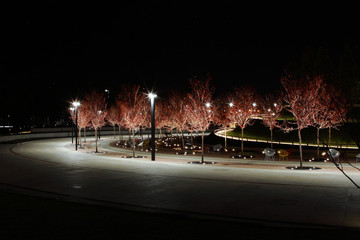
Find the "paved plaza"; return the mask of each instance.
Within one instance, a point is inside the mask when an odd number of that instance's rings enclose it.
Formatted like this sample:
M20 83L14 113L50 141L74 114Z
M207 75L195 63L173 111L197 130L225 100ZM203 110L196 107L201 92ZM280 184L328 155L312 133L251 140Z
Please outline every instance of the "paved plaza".
M227 219L250 222L261 222L271 225L279 225L327 227L339 227L360 228L360 190L330 163L306 163L306 166L320 167L321 169L310 171L290 170L285 167L297 165L297 162L269 162L260 157L251 160L210 157L204 159L218 163L213 165L188 164L189 161L199 160L200 156L180 156L173 154L156 154L156 161L150 161L150 154L145 152L136 153L146 158L129 159L122 156L131 155L131 150L115 148L109 144L114 140L104 139L99 142L99 149L107 153L93 154L89 148L75 151L70 138L31 141L15 144L0 144L0 183L43 194L65 196L83 201L94 202L145 211L165 212L209 218ZM344 170L354 182L360 184L360 172L356 169L345 165Z

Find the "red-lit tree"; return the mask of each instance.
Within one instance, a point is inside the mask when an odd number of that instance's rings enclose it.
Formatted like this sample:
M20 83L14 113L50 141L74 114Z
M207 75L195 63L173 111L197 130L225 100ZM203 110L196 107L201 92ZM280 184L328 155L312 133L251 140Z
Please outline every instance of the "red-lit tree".
M90 116L91 118L89 111L87 111L86 106L86 102L84 106L84 104L81 104L79 107L78 105L77 112L78 116L77 123L78 137L79 135L78 143L81 147L81 130L84 129L84 142L86 142L86 126L87 128L90 124ZM76 123L75 109L73 108L70 109L69 109L73 123L76 124Z
M316 105L314 106L315 110L313 112L312 118L314 122L314 125L317 129L317 139L318 149L317 153L319 158L319 130L327 128L329 129L329 138L328 142L329 148L331 143L331 128L336 128L344 123L346 119L348 108L345 97L344 97L339 89L337 89L330 84L322 83L322 87L316 97ZM320 76L313 79L316 81L322 81L322 78Z
M347 99L341 91L341 90L337 89L333 86L328 84L327 88L328 96L328 106L326 114L328 117L330 123L328 126L329 132L328 145L330 148L331 142L331 129L334 128L336 129L347 121L347 117L351 107Z
M284 101L288 106L287 110L295 117L296 121L297 128L299 140L300 162L300 168L302 168L303 157L302 150L302 145L301 130L308 127L314 125L312 115L314 111L316 103L316 96L318 95L321 88L321 81L312 81L314 80L309 78L305 79L301 79L289 74L288 74L281 78L281 82L285 90Z
M233 92L229 93L228 100L229 103L227 107L228 118L229 118L231 123L233 123L241 128L241 152L243 153L244 149L243 144L244 130L248 125L252 125L254 122L254 118L259 115L258 109L257 96L255 89L251 86L247 85L240 88L235 88Z
M131 131L132 135L133 158L135 155L135 147L136 149L135 140L135 130L139 129L146 124L147 114L147 110L148 102L145 93L140 90L140 86L136 85L124 85L120 94L119 95L119 103L123 112L122 117L124 121L126 127Z
M188 119L191 126L196 132L201 131L202 133L202 148L201 164L205 163L204 162L204 133L209 127L214 118L216 107L212 100L212 96L214 92L214 87L210 85L211 76L208 74L205 78L201 78L195 77L190 80L190 84L192 92L188 94L188 101L187 109Z
M164 119L165 121L164 126L170 133L170 138L171 144L172 146L173 138L172 132L176 127L176 122L173 115L176 110L176 104L174 107L171 103L171 97L174 92L169 93L171 94L165 101L166 104L163 104L163 109Z
M91 116L89 112L84 106L80 105L78 108L78 119L79 137L79 143L81 147L81 129L84 129L84 142L86 142L86 127L88 127L90 126Z
M214 118L214 124L223 127L225 131L224 132L224 142L225 140L224 148L226 152L227 150L227 131L231 121L229 113L229 104L231 105L234 103L230 104L227 96L223 95L219 97L218 97L215 102L216 102L217 108Z
M159 100L156 102L155 115L155 128L159 129L159 135L160 139L162 136L162 129L167 127L169 121L169 117L167 114L166 108L167 102L166 104L163 100ZM151 116L151 114L149 114L149 119ZM152 122L150 121L149 121L150 123ZM150 118L149 120L151 120Z
M262 112L261 115L262 121L264 125L268 127L270 131L271 147L272 149L273 147L273 130L277 125L278 127L278 122L277 120L280 116L280 114L283 108L282 97L281 95L272 95L268 94L266 95L265 95L261 103Z
M313 81L320 85L320 87L317 94L314 98L314 103L312 107L313 108L310 112L311 114L311 118L313 122L313 126L317 129L317 157L319 160L320 156L320 129L330 128L331 124L331 118L333 113L332 113L330 104L331 100L330 92L328 92L328 87L326 83L324 83L322 77L318 76L317 76L315 77L314 77Z
M115 139L116 124L117 125L119 126L119 133L120 135L120 130L121 114L121 110L118 105L116 101L115 104L110 107L108 113L108 114L106 117L107 122L108 122L113 126L113 130L114 138ZM119 135L119 139L120 141L120 137Z
M123 140L122 138L121 131L121 127L127 128L126 123L128 119L129 112L127 111L126 110L126 105L124 101L122 99L121 94L119 94L117 99L116 100L115 105L116 110L116 114L114 114L115 119L117 126L118 124L119 132L119 142L120 144L120 139Z
M170 113L169 116L170 120L181 134L182 143L182 147L184 150L184 131L187 130L188 126L188 117L187 113L188 105L186 95L178 91L174 91L170 96L167 103L168 103L168 108Z
M159 138L163 137L162 136L162 130L165 128L167 128L168 120L168 116L166 112L166 104L168 103L165 104L164 100L161 99L156 101L155 114L155 129L159 129ZM151 128L151 108L147 108L145 111L145 118L146 118L142 125L142 126L147 128ZM148 131L148 138L150 141L149 133Z
M86 95L82 104L88 113L90 118L90 125L95 131L96 151L95 151L97 154L98 150L98 140L97 136L98 130L99 129L106 124L106 117L108 112L107 109L107 102L105 97L104 94L94 90L92 92Z

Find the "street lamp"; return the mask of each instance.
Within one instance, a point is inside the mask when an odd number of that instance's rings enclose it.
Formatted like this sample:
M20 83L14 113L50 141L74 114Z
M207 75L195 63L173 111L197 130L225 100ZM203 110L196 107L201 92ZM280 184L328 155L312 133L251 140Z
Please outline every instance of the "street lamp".
M106 94L107 92L108 100L109 98L110 91L107 89L105 89Z
M76 101L72 103L75 108L75 149L77 152L78 139L77 141L78 136L77 132L78 126L78 107L80 106L80 102Z
M72 118L71 125L71 131L72 143L73 145L74 130L74 122L73 120L74 116L74 112L75 108L71 107L69 109L71 112L71 120Z
M154 161L155 161L155 99L157 96L157 95L153 93L149 93L148 96L150 98L151 102L151 146L152 150L151 155L151 160Z

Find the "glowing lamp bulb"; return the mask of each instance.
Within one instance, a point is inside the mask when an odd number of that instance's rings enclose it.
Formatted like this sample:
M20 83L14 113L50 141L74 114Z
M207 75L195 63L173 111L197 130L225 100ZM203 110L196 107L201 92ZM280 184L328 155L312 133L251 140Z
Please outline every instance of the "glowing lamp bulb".
M210 108L208 107L210 107L210 103L206 103L206 105L205 103L206 107Z
M157 95L153 93L149 93L148 96L150 99L153 99L157 97Z
M74 107L76 107L80 106L80 102L75 101L75 102L72 103Z

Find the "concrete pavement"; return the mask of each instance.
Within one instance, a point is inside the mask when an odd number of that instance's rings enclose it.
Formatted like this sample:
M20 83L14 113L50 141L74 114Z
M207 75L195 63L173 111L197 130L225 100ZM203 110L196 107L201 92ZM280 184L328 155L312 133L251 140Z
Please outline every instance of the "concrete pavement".
M105 150L107 154L92 154L87 150L73 151L69 139L57 139L32 141L14 145L8 144L0 144L0 183L56 194L63 194L80 198L97 200L147 209L185 214L233 219L244 221L259 221L271 224L296 224L318 226L351 227L360 228L360 190L355 186L329 163L321 165L323 169L311 171L297 171L285 169L290 163L268 162L261 160L230 160L237 164L231 165L220 164L230 159L214 158L219 164L215 165L189 165L188 161L200 159L195 156L187 156L157 155L156 161L152 162L149 158L139 159L126 159L120 157L129 154L124 150L115 149L109 145L109 141L101 141L100 148ZM355 182L360 183L360 172L349 167L344 169Z

